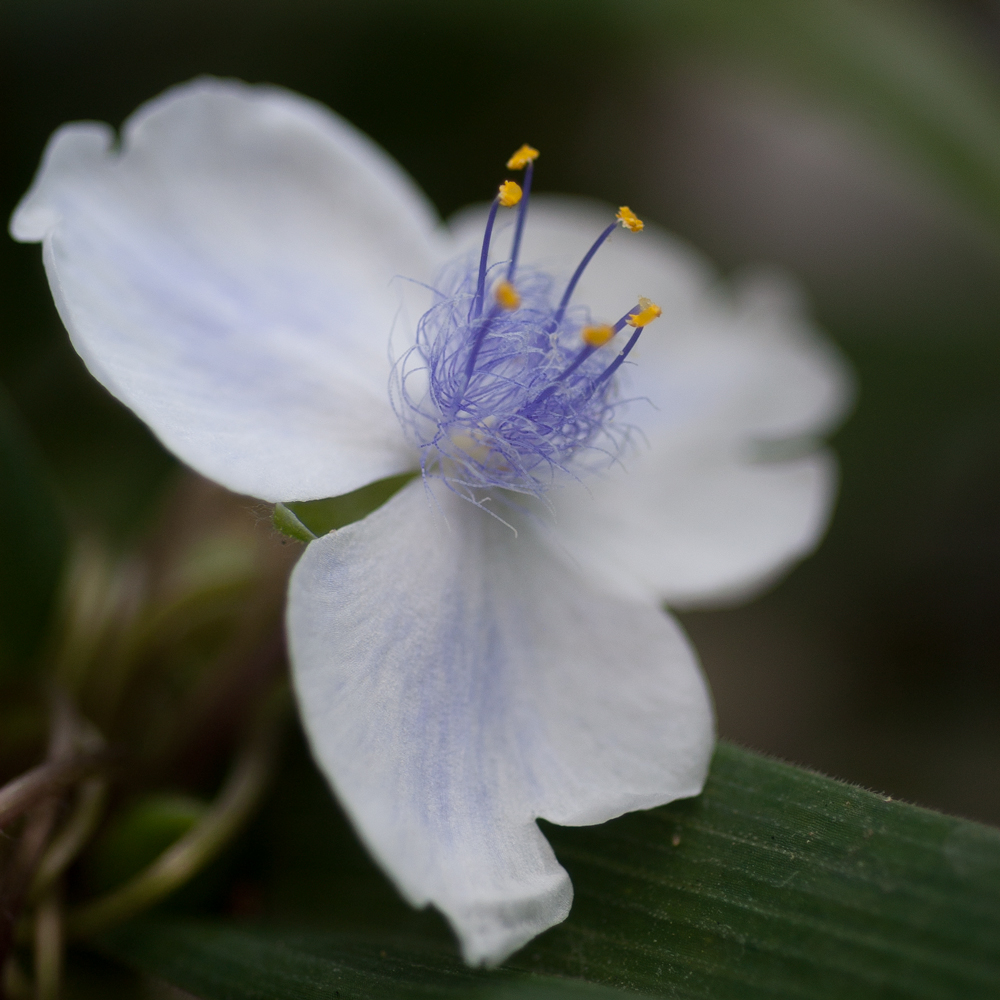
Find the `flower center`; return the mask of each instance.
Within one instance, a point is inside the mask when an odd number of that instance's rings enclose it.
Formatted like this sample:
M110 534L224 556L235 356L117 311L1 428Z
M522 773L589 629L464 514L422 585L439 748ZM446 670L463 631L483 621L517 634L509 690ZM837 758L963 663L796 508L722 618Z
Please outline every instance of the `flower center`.
M437 285L435 302L419 321L415 346L397 363L395 374L397 414L421 450L423 474L440 476L455 490L478 503L477 490L494 486L539 496L564 473L577 479L582 469L613 462L623 446L628 429L615 423L616 398L613 377L635 346L644 327L662 313L659 307L643 297L614 323L594 323L586 307L570 306L576 286L593 257L619 225L637 234L644 223L625 205L587 251L555 305L552 279L540 269L518 267L537 150L525 145L506 163L509 169L524 169L523 186L505 180L489 208L479 260L464 258L448 267ZM490 264L493 229L500 208L518 207L510 259ZM613 343L627 325L634 330L624 345Z

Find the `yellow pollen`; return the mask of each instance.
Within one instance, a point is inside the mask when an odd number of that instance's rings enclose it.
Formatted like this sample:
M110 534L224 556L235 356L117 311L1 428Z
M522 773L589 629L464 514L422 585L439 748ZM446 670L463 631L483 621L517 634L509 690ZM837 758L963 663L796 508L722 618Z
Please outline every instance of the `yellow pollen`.
M581 331L581 338L587 346L598 348L609 342L615 336L615 331L613 327L609 325L599 325L595 326L585 326Z
M468 456L481 465L485 465L491 456L492 450L490 444L482 440L482 435L474 430L471 434L456 434L451 437L452 442Z
M495 293L496 300L503 309L510 311L516 310L519 306L521 302L520 296L512 284L507 281L501 281L497 287Z
M644 224L628 206L621 206L615 218L622 222L623 226L634 232L639 232L644 228Z
M499 204L504 207L512 207L520 202L522 195L522 188L515 182L507 180L499 186Z
M662 309L657 305L647 298L639 297L640 312L629 317L627 321L628 325L638 328L646 326L662 314Z
M517 170L525 168L539 156L539 151L528 145L524 144L511 156L506 165L508 169Z

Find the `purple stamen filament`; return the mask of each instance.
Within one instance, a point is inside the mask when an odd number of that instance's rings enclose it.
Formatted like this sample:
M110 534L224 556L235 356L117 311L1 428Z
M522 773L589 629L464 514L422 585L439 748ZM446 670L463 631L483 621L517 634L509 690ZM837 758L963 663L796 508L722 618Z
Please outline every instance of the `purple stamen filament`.
M465 377L467 385L474 372L477 359L487 334L495 318L499 312L499 307L494 306L489 315L481 322L476 330L466 367Z
M517 265L530 194L533 174L533 162L528 162L524 174L522 188L522 196L520 202L513 243L511 259L508 268L506 281L513 283Z
M579 352L573 362L538 396L537 401L542 401L554 392L558 383L564 380L570 375L599 348L591 345L585 345ZM621 331L629 319L642 309L638 304L631 309L613 325L614 335ZM630 351L643 328L639 327L620 356L612 363L612 367L616 370L624 360L624 356ZM606 371L594 382L595 386L604 381L607 376Z
M570 299L584 271L600 247L608 238L618 225L617 219L609 225L599 236L583 258L570 280L563 295L556 312L550 324L550 330L553 331L557 329L564 315Z
M642 333L644 328L643 326L638 326L623 349L618 356L598 378L594 383L595 387L610 378L624 362L628 355L634 347ZM636 306L634 310L629 312L631 316L635 312L640 311L640 307Z
M485 230L481 253L477 287L470 318L477 318L481 315L484 301L485 283L491 239L493 229L500 201L499 196L493 199L489 212Z

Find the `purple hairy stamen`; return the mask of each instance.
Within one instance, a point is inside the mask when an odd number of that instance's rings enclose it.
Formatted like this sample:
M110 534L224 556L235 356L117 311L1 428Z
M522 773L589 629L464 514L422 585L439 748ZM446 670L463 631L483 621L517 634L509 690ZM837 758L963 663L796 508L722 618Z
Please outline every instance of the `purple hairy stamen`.
M557 388L559 383L568 377L596 351L601 348L586 343L579 351L575 359L566 370L561 373L545 391L542 395L554 392ZM612 328L613 334L616 334L622 330L630 318L639 313L642 307L638 303L619 319ZM613 362L613 367L616 369L625 358L621 357ZM630 341L630 346L638 337L641 329L640 327ZM598 380L603 380L607 375L607 371L600 375ZM623 353L627 353L631 348L628 344Z
M473 376L480 351L494 321L500 313L500 309L495 305L489 315L475 326L471 341L471 346L466 363L466 385Z
M626 207L600 235L584 256L554 307L551 279L538 269L522 268L515 291L511 280L516 272L532 178L532 162L527 162L507 278L497 281L498 265L489 266L490 243L503 190L490 206L478 261L468 257L451 265L436 286L440 299L419 319L415 344L395 365L393 402L399 418L421 451L424 474L439 476L460 495L480 504L481 489L496 487L540 497L563 474L577 479L581 471L615 462L627 442L631 429L615 422L617 406L612 379L638 341L644 327L660 310L643 298L611 327L587 326L587 311L569 304L583 272L620 221L634 231L642 225ZM629 323L637 327L626 345L609 364L604 346ZM485 308L489 286L492 304Z
M599 348L581 348L580 333L585 316L571 309L558 332L548 331L553 315L550 278L536 270L524 269L519 284L521 307L510 312L496 308L476 320L469 320L469 305L475 299L478 274L467 264L457 265L439 286L446 296L419 320L416 345L396 364L397 412L421 450L425 473L439 475L465 496L475 488L499 487L540 496L562 472L575 477L582 468L609 464L622 450L630 429L614 423L615 404L612 381L603 377L609 366ZM424 388L417 396L410 389L418 378ZM634 308L619 321L619 330L635 312Z

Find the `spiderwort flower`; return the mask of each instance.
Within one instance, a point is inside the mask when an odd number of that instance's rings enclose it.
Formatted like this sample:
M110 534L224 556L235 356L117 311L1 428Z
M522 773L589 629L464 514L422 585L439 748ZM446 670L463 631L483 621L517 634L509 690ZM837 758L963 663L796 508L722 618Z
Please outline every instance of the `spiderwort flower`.
M119 145L107 125L77 122L58 130L11 226L16 239L41 242L54 298L75 346L94 375L188 464L232 490L275 502L336 496L388 475L424 472L368 518L310 543L291 577L287 622L296 691L315 756L373 854L412 904L434 903L452 921L468 961L494 963L568 914L573 888L535 821L586 825L700 791L714 740L711 706L694 655L662 604L689 605L731 599L770 579L813 546L827 519L834 481L833 459L810 442L842 412L847 384L837 356L813 333L788 292L764 281L727 296L693 255L622 208L618 214L582 201L529 199L535 149L523 148L489 210L470 210L444 231L414 185L381 150L330 111L280 89L205 79L168 91L126 121Z

